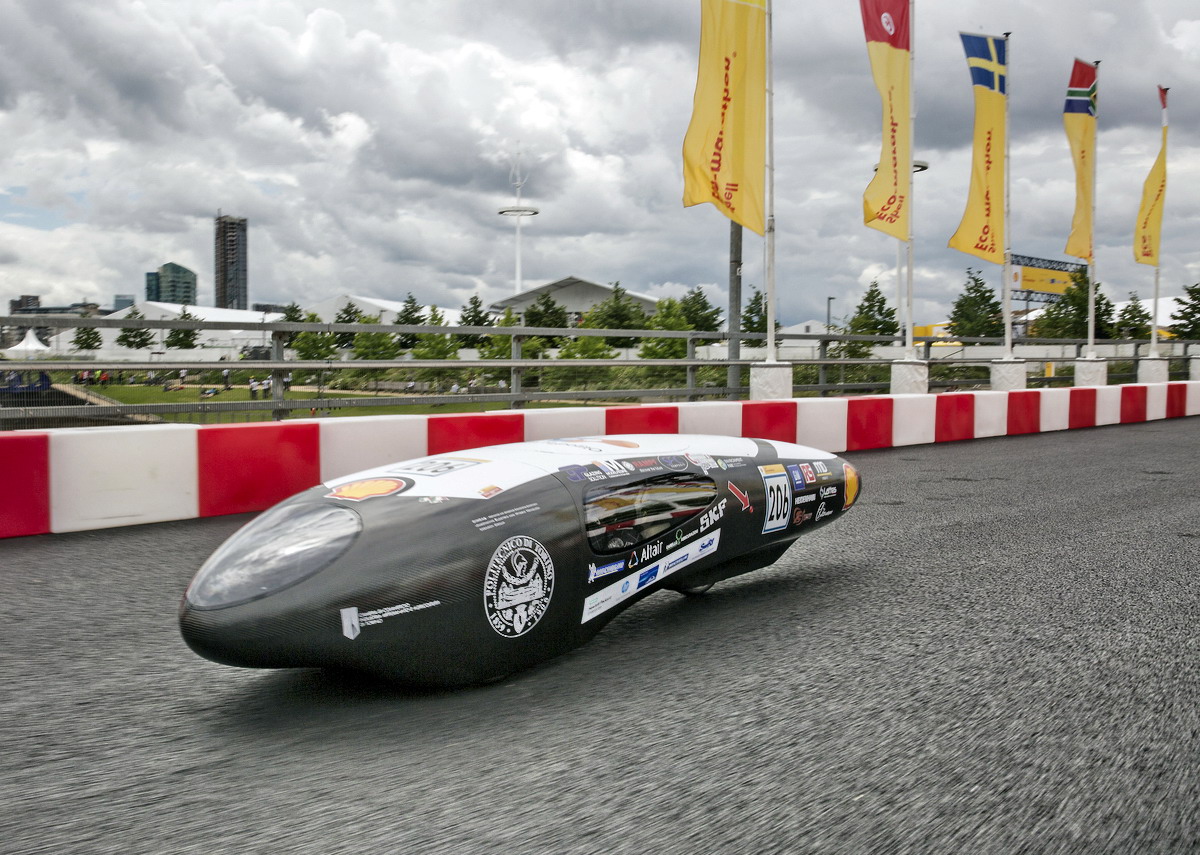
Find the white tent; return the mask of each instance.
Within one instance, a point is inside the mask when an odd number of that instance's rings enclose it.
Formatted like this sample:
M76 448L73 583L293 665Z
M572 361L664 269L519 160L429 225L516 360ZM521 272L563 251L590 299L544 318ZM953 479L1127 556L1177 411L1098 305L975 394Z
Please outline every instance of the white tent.
M33 329L28 329L24 338L21 342L8 348L4 349L3 353L10 358L16 358L29 359L48 354L52 350L38 340Z

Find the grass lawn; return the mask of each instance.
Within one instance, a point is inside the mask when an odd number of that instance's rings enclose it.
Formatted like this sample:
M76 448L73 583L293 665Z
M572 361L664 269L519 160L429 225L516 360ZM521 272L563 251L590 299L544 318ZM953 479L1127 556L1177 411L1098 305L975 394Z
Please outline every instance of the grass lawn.
M187 386L180 390L164 392L160 386L128 385L111 385L106 387L93 387L97 393L125 404L160 404L204 402L246 402L251 401L248 388L240 387L220 391L215 397L201 398L202 386ZM443 414L477 412L509 409L508 404L501 402L477 403L460 403L409 405L393 405L373 407L347 407L321 412L321 417L339 417L396 414ZM229 413L212 413L205 416L215 421L234 418L239 421L271 420L273 416L270 409ZM549 408L587 405L583 402L527 402L525 408ZM305 389L289 391L286 395L287 401L310 400L320 397L316 392ZM200 413L165 413L159 415L166 421L195 422ZM365 393L334 392L326 391L323 398L362 398L371 396ZM301 409L292 411L294 418L308 417L308 413Z

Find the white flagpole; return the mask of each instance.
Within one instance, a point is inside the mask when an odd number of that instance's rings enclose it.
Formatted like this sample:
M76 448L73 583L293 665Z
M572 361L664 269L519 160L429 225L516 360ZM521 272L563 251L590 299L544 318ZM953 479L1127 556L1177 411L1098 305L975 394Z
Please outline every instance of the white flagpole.
M1095 344L1096 335L1095 324L1096 269L1094 244L1095 238L1095 220L1097 187L1096 182L1097 171L1096 164L1098 156L1098 108L1097 106L1096 130L1091 162L1091 173L1092 205L1089 240L1088 276L1089 280L1088 297L1088 347L1087 360L1096 359ZM1098 93L1098 70L1100 61L1095 61L1096 74L1095 85Z
M1011 96L1011 73L1010 32L1004 32L1005 56L1005 115L1004 192L1003 226L1004 238L1002 276L1002 311L1005 337L1004 352L1004 359L1013 360L1013 326L1011 288L1011 273L1010 196L1011 168L1009 122L1009 100Z
M767 363L776 362L776 333L775 329L776 311L775 266L775 216L773 107L773 74L772 1L766 0L766 117L767 121L766 184L767 209L766 214L765 270L767 310L766 325Z
M914 262L913 247L915 182L912 175L913 163L903 165L909 170L910 189L909 202L907 247L906 305L905 310L905 359L911 361L916 359L914 343L913 294ZM914 75L915 65L915 0L909 0L909 52L910 58L909 81L910 89L909 93L910 109L909 124L910 160L915 149L915 122L916 108Z
M1153 309L1152 308L1151 338L1149 357L1154 358L1159 357L1158 346L1158 320L1160 292L1161 245L1156 250ZM1162 145L1164 158L1164 197L1165 195L1166 165L1165 161L1166 155L1168 118L1165 94L1169 89L1163 88L1162 125L1164 129ZM1159 238L1161 243L1161 228Z

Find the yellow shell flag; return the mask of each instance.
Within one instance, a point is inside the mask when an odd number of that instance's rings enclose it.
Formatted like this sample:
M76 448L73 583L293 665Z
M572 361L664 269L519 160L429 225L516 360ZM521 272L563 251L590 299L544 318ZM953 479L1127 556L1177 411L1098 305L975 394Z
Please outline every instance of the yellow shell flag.
M1159 93L1162 109L1162 141L1159 154L1144 184L1142 199L1135 226L1134 257L1136 262L1157 266L1159 262L1159 254L1166 185L1166 163L1168 126L1167 117L1167 89L1160 86Z
M860 0L861 10L872 72L882 102L882 144L879 165L863 196L864 224L904 241L911 240L911 218L912 142L910 25L908 0Z
M711 202L728 217L760 235L765 234L766 64L766 0L702 0L699 62L693 114L683 143L684 207Z

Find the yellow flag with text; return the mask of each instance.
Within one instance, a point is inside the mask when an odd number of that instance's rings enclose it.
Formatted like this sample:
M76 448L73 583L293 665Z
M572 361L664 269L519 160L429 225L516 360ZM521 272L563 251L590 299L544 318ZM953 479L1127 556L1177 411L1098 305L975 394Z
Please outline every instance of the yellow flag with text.
M1006 105L1007 76L1006 53L1007 42L1006 38L961 33L962 39L972 80L975 103L975 121L972 169L967 205L958 229L949 241L948 246L997 264L1003 264L1006 245L1004 231L1006 138L1007 132Z
M683 143L684 207L711 202L728 217L760 235L765 234L766 68L766 0L701 0L701 34L698 71L692 118Z
M909 0L860 0L860 4L872 74L882 102L882 143L879 165L863 196L864 224L904 241L911 240L910 204L912 167L911 70Z
M1159 154L1144 184L1143 194L1135 226L1134 257L1136 262L1157 266L1159 262L1159 253L1166 184L1166 165L1168 125L1167 118L1167 89L1159 86L1159 95L1162 108L1162 140Z
M1093 225L1097 108L1097 70L1096 65L1075 59L1065 102L1063 120L1074 162L1076 178L1076 205L1071 229L1064 253L1093 262Z

